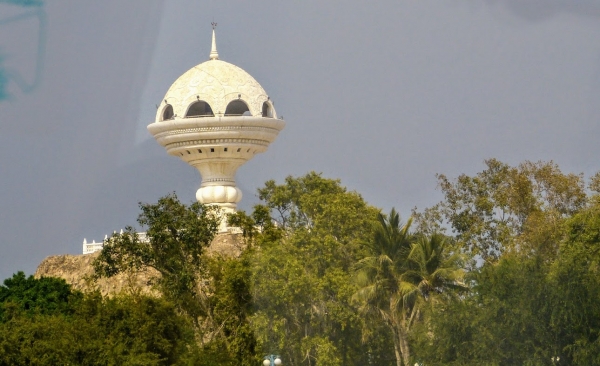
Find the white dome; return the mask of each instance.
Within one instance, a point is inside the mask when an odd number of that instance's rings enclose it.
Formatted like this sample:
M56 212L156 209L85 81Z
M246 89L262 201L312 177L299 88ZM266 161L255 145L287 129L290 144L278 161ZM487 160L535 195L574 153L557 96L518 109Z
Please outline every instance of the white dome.
M148 130L170 155L177 156L200 172L202 179L201 187L196 193L197 200L202 203L217 206L230 211L235 209L236 205L242 198L242 191L236 187L235 176L237 169L257 154L265 152L285 125L285 121L277 118L272 102L258 82L246 72L237 66L218 60L214 30L210 60L193 67L178 78L168 90L158 109L155 122L147 126Z
M251 116L261 116L263 112L263 103L268 103L274 118L274 110L265 91L261 86L252 76L242 69L232 64L217 59L213 59L202 63L190 69L177 79L168 90L161 105L157 112L156 121L163 121L164 111L170 105L173 109L173 114L179 118L185 117L190 106L198 101L204 101L209 105L215 116L223 116L230 102L240 100L246 104Z

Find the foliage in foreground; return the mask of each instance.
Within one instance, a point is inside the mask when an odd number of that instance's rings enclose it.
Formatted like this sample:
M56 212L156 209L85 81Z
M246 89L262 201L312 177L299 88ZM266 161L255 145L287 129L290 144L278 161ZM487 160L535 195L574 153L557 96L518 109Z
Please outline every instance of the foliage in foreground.
M51 278L35 279L31 276L27 278L21 272L4 281L4 286L0 287L1 300L0 304L3 314L0 324L0 365L55 365L62 364L85 365L168 365L185 364L194 360L195 344L194 339L186 320L176 314L174 307L164 300L146 297L129 297L103 298L97 293L83 294L72 290L62 280Z
M151 268L161 274L153 279L163 297L177 306L178 310L187 314L198 330L208 324L201 324L200 319L210 320L210 311L202 284L203 280L207 278L207 265L204 254L206 248L210 245L218 226L218 220L211 210L198 203L194 203L188 206L180 202L174 194L160 198L156 204L139 203L141 211L137 222L146 229L146 240L139 236L134 227L127 227L123 234L115 234L106 242L102 251L93 264L97 276L110 277L122 272L140 270L144 268Z
M150 265L163 275L155 280L162 299L128 296L105 300L98 295L73 292L62 280L28 278L19 273L0 287L0 364L144 364L259 365L264 354L280 353L285 365L519 365L600 365L600 196L600 173L593 177L586 192L582 175L563 174L554 163L527 162L515 167L490 159L483 172L453 180L440 175L440 186L445 197L438 205L414 214L413 231L410 218L404 225L394 209L386 216L367 204L358 193L348 191L338 182L313 173L300 177L288 177L281 185L269 180L259 192L260 203L250 214L239 212L228 220L242 229L248 245L239 258L224 258L204 253L217 228L213 217L199 204L183 205L172 195L160 199L157 204L142 204L141 224L147 227L149 242L140 241L133 229L112 238L96 265L97 274L105 276Z
M250 365L261 361L256 351L257 343L246 319L251 312L252 299L250 295L247 263L239 259L206 255L206 249L214 238L219 222L217 212L196 202L189 205L181 203L174 193L161 198L154 204L141 203L138 223L146 229L145 239L130 226L121 234L115 234L106 242L102 251L93 264L97 277L110 277L123 272L139 271L145 268L152 268L159 274L151 279L163 299L169 302L193 326L192 330L200 355L194 365Z
M355 289L352 274L354 263L365 254L365 246L372 234L378 211L367 204L359 194L347 191L337 180L327 179L314 172L298 178L288 177L282 185L270 181L258 192L263 204L256 207L251 217L260 219L267 212L270 218L261 222L251 222L247 232L251 232L253 227L272 220L278 225L265 227L262 232L251 235L254 239L247 254L252 264L253 296L255 311L249 320L265 353L280 353L288 364L303 365L329 365L368 364L370 358L379 358L384 354L383 364L393 356L382 351L381 347L387 348L389 344L388 329L378 327L372 340L364 343L362 337L363 320L351 303L351 297Z
M458 300L442 302L431 309L428 323L423 323L412 339L416 351L415 360L433 365L456 365L475 364L498 365L512 364L529 365L600 365L600 341L600 276L600 200L597 194L599 173L590 182L591 192L583 194L583 176L564 175L553 163L525 163L518 169L507 167L519 176L520 184L508 188L501 179L501 185L488 185L480 191L471 190L463 183L475 181L484 176L494 175L495 169L485 171L474 177L462 176L450 185L470 194L468 200L452 195L438 206L455 207L449 211L437 211L450 222L459 216L466 226L455 226L458 249L470 254L479 243L471 234L484 232L480 228L487 230L505 229L510 220L490 219L503 211L502 201L488 201L489 197L504 197L510 192L515 203L536 203L523 210L517 226L510 226L509 234L505 239L496 241L497 254L486 258L482 265L472 268L468 276L472 291ZM491 216L482 215L482 211L466 207L475 202L487 202ZM536 173L531 175L518 173L524 166ZM505 164L493 161L487 166L507 168ZM532 200L533 186L542 193Z
M429 235L413 235L409 232L410 222L401 226L399 215L392 209L388 217L379 213L379 223L373 239L368 246L368 255L356 263L358 289L352 298L357 302L359 312L371 320L380 321L390 329L393 336L395 354L398 366L402 364L409 365L411 361L409 339L415 325L423 319L422 312L439 298L447 298L465 290L466 286L462 282L464 273L461 267L460 255L448 253L445 236L438 234Z

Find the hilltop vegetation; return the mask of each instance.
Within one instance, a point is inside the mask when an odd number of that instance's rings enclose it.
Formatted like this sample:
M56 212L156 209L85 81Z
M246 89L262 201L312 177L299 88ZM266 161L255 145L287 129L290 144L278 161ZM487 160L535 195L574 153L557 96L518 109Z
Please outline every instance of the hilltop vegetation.
M206 255L206 248L216 233L217 220L209 207L181 204L174 194L162 198L155 204L142 204L138 221L146 230L150 243L140 242L133 228L111 238L95 263L96 276L109 276L150 266L162 275L153 279L160 298L149 297L133 290L108 299L95 292L83 293L72 290L64 281L50 278L34 279L19 272L0 288L0 364L29 365L71 364L126 365L260 365L265 354L278 353L286 365L519 365L600 365L600 173L586 183L582 175L565 174L552 162L525 162L515 167L491 159L481 173L452 179L440 174L438 180L444 199L434 207L414 211L404 222L394 209L386 215L366 203L359 193L346 190L339 182L312 172L302 177L288 177L281 185L269 180L258 192L261 203L248 213L240 212L229 217L230 223L241 228L247 245L237 258Z

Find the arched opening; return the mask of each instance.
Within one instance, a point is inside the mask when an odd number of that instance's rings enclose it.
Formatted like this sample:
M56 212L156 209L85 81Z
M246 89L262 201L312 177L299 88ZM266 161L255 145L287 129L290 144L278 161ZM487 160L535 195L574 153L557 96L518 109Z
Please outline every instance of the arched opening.
M247 112L249 112L249 109L246 103L241 100L238 99L231 102L228 105L225 112L225 116L239 116L243 115Z
M174 115L173 108L169 103L164 109L162 114L162 118L161 121L163 121L173 119Z
M273 109L271 105L267 102L264 102L262 108L262 117L264 117L273 118Z
M209 104L203 101L197 101L192 104L188 109L186 114L185 117L210 117L214 116L214 114Z

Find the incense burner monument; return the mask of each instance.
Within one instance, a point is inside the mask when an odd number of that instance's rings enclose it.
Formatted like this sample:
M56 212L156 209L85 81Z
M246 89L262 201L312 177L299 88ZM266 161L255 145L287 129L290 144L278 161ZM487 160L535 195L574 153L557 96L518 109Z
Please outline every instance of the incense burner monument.
M200 172L202 179L200 187L196 193L196 198L200 203L219 206L226 213L234 212L237 204L242 198L242 191L236 186L235 175L238 168L256 155L265 151L285 126L285 122L278 118L272 100L258 82L244 70L232 64L219 60L213 26L212 45L209 60L193 67L178 78L169 89L158 108L155 122L147 127L149 131L170 155L177 157L194 167Z

